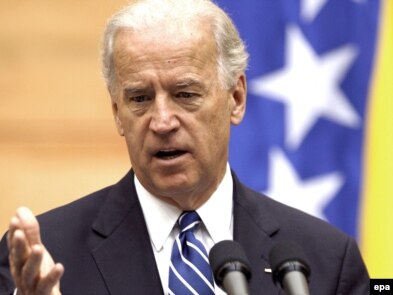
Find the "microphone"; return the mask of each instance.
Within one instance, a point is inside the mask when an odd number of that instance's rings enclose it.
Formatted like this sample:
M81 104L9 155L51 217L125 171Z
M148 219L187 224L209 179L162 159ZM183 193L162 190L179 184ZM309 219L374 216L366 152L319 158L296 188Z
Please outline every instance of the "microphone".
M248 281L251 279L251 273L249 263L242 246L238 242L229 240L224 240L214 245L210 251L209 256L209 260L214 276L217 285L229 295L249 295Z
M269 259L272 269L274 283L282 287L288 295L309 295L308 281L308 277L310 274L310 269L308 265L306 257L301 247L297 243L290 241L282 242L275 245L269 254Z

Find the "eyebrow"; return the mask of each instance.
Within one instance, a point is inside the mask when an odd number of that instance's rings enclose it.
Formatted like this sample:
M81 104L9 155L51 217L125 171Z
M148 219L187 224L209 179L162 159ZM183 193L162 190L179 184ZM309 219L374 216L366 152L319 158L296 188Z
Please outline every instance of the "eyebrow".
M192 86L203 87L203 83L194 79L187 79L180 81L175 84L176 87L179 88L186 88Z
M146 91L146 88L144 87L126 87L124 90L124 94L133 94L140 93Z
M185 88L194 86L200 88L204 88L204 84L201 82L197 80L190 78L191 79L186 79L179 81L175 83L175 88L179 89L183 89ZM123 92L125 96L133 95L141 93L146 92L148 88L143 86L129 86L124 88Z

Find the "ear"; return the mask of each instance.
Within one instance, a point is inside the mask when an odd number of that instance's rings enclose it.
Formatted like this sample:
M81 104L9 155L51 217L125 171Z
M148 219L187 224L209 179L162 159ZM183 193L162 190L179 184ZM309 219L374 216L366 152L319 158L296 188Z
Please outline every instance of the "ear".
M247 87L245 74L244 73L239 76L235 86L231 89L231 123L235 125L236 125L240 124L244 116L246 107L246 103Z
M120 117L119 111L119 107L116 99L112 97L112 110L115 122L118 132L120 136L124 136L124 131Z

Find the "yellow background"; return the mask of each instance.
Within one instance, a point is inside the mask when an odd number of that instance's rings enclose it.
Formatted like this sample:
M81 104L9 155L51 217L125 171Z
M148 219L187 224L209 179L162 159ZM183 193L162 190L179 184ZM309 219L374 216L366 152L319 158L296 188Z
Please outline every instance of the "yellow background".
M393 278L393 238L392 234L393 218L392 212L393 206L393 135L392 131L393 121L393 86L392 82L393 70L393 2L389 0L385 0L381 5L380 26L375 64L368 108L367 125L365 137L365 162L363 186L363 206L361 222L361 245L371 278Z
M0 0L0 197L0 233L4 233L8 226L8 221L18 206L23 205L30 207L37 214L59 205L64 204L102 187L114 183L127 172L130 166L123 138L117 135L110 108L110 99L100 72L100 40L107 18L127 2L116 0Z

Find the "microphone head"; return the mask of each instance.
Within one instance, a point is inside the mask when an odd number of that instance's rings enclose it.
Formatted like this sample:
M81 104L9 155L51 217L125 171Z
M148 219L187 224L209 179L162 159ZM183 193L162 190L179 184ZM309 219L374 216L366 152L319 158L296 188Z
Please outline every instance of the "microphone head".
M272 249L269 254L269 259L271 266L273 275L273 279L276 284L278 283L282 284L282 279L288 272L293 271L301 271L305 276L307 280L311 272L305 255L301 247L296 243L292 241L283 241L276 244Z
M210 251L209 256L209 260L214 276L216 282L218 286L222 287L223 280L225 276L228 272L234 271L238 271L242 272L245 276L248 281L251 277L251 273L250 269L249 262L242 247L238 242L230 240L224 240L214 245Z

